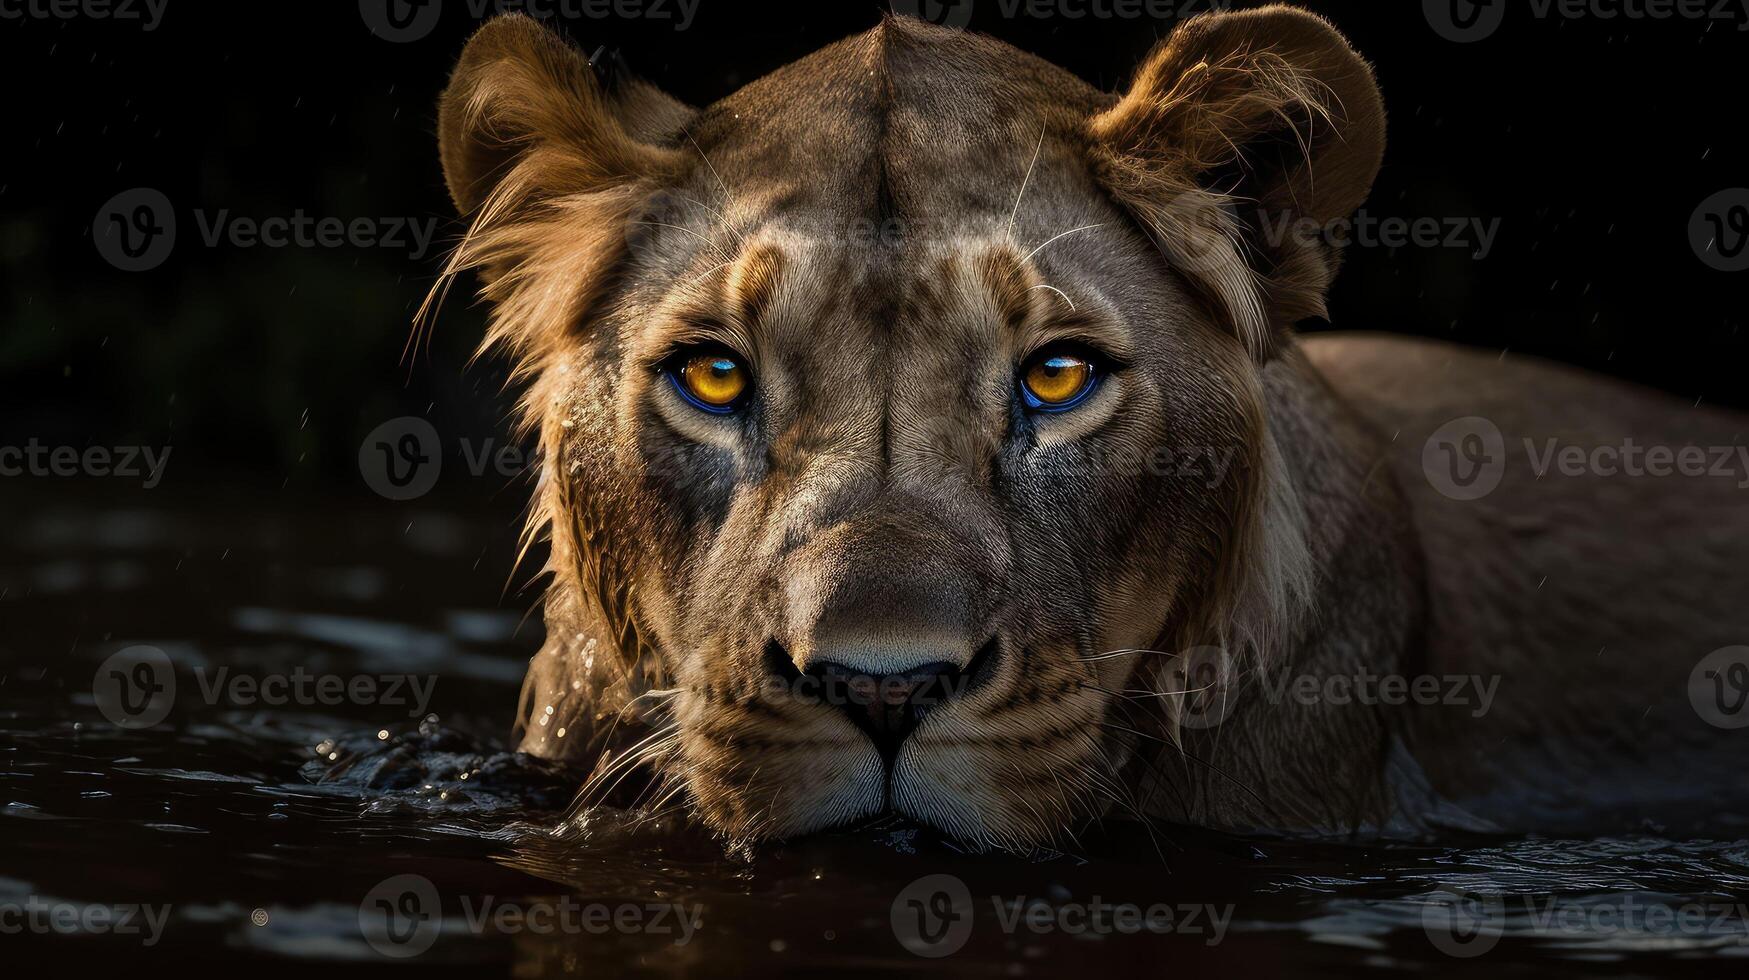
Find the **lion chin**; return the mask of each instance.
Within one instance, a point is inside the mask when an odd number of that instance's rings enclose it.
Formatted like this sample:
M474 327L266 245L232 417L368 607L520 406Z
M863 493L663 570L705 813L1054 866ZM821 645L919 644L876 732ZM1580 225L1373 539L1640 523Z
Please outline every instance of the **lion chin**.
M1029 717L1001 696L1000 687L1011 681L998 666L973 658L971 676L938 672L908 686L887 676L831 674L811 685L796 673L760 692L757 706L679 694L674 707L675 751L664 763L669 779L683 782L703 822L735 843L785 838L892 817L914 821L974 846L1022 852L1060 839L1064 830L1116 800L1116 780L1089 776L1113 771L1100 740L1072 735L1047 737L1055 726L1067 731L1096 731L1094 698L1072 698L1052 704L1053 724Z

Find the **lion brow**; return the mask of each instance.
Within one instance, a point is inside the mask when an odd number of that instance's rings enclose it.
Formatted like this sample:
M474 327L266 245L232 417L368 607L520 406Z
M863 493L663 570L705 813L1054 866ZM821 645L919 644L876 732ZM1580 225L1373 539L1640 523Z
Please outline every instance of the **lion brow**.
M759 322L772 304L786 266L785 254L773 244L756 245L745 253L734 265L728 281L729 299L743 320L749 323Z
M990 298L998 319L1019 338L1023 347L1034 346L1047 340L1074 340L1092 344L1122 361L1133 355L1133 343L1123 326L1097 305L1084 309L1062 287L1038 281L1037 271L1012 248L1000 245L990 249L972 262L976 278Z

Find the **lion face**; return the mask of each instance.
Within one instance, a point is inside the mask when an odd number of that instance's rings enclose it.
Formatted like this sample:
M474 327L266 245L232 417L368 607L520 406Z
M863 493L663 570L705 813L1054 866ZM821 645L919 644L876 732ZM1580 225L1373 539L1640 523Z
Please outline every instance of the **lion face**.
M1171 712L1130 687L1156 674L1160 651L1211 638L1261 643L1293 592L1294 541L1267 528L1291 503L1271 447L1258 365L1276 352L1279 315L1300 302L1246 266L1228 200L1164 169L1187 144L1157 145L1176 119L1156 77L1119 100L993 41L897 20L835 45L698 112L631 78L609 78L528 20L496 20L472 41L443 104L444 157L451 188L476 221L452 268L479 267L496 308L493 337L519 357L545 456L540 505L555 544L549 644L580 674L571 640L610 643L619 680L548 686L639 705L657 719L658 765L708 824L734 839L789 836L895 811L976 844L1016 848L1048 840L1108 807L1138 808L1125 767L1139 748L1170 737ZM1319 256L1280 254L1321 293ZM607 715L622 705L569 702L568 716ZM1291 188L1299 170L1282 164L1272 178ZM1191 40L1256 53L1229 38Z

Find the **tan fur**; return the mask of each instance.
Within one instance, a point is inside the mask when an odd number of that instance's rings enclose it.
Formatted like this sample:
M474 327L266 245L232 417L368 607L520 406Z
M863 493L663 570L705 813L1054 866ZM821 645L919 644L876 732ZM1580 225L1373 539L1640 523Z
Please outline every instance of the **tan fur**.
M1259 232L1270 218L1341 218L1363 201L1383 154L1383 111L1369 68L1323 19L1281 6L1191 19L1158 47L1122 96L1097 92L1063 71L989 39L891 18L699 110L635 79L602 80L578 53L523 17L493 20L469 43L441 106L442 157L452 193L473 224L444 275L479 269L495 315L485 346L505 349L526 382L525 423L539 428L543 465L531 533L552 538L546 645L531 665L520 713L526 751L596 764L583 799L601 799L638 769L656 773L655 802L677 801L732 841L788 836L897 811L980 846L1020 849L1070 836L1082 821L1112 811L1220 826L1337 832L1418 817L1391 779L1395 745L1424 746L1431 729L1386 710L1284 711L1256 696L1274 677L1414 669L1446 586L1397 473L1380 470L1381 434L1330 387L1287 328L1321 308L1338 256L1317 242L1272 242ZM830 660L890 674L930 661L982 667L887 759L838 709L797 698L771 680ZM1016 370L1027 355L1061 339L1097 346L1119 366L1085 406L1059 416L1027 416L1015 407ZM736 350L756 377L753 404L738 416L708 416L683 403L656 371L676 347L702 341ZM1207 648L1226 719L1214 729L1191 724L1191 650ZM1206 453L1232 464L1206 473L1171 464Z

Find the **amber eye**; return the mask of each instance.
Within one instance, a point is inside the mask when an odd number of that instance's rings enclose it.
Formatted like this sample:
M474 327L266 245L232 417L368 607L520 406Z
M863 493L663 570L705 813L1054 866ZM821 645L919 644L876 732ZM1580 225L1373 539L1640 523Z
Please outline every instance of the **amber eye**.
M1028 361L1021 373L1021 391L1023 399L1028 408L1041 411L1064 411L1080 403L1096 386L1098 372L1092 360L1072 352L1046 352Z
M737 356L727 352L716 351L695 353L682 356L667 371L677 391L697 408L722 415L736 409L750 387L750 373Z

